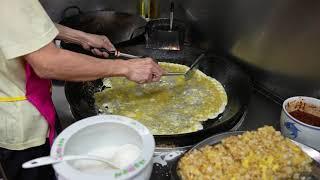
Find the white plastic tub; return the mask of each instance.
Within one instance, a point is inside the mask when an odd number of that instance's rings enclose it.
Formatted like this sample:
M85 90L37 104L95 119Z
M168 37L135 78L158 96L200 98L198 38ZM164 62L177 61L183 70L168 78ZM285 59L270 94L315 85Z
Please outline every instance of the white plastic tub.
M71 162L64 162L53 165L55 171L59 180L110 180L115 179L119 180L128 179L133 179L142 180L149 179L151 174L153 164L152 159L155 146L155 142L153 136L147 128L138 122L127 117L112 115L98 115L100 116L95 116L84 119L73 124L64 130L55 140L51 150L51 156L56 157L60 157L64 155L77 155L86 154L94 149L101 147L128 144L133 144L141 149L141 153L135 161L125 168L117 170L116 169L112 169L98 173L88 173L80 171L73 166Z

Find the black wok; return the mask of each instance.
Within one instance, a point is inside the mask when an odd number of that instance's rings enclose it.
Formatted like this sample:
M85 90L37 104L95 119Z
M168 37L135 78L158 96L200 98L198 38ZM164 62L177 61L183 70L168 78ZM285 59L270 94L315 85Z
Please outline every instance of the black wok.
M199 69L206 74L217 79L224 87L228 96L228 103L224 112L216 118L204 122L203 125L204 129L196 132L176 135L156 135L155 137L157 144L172 144L180 146L194 144L214 134L230 130L241 118L247 108L252 88L251 82L247 74L245 74L241 68L227 59L208 54L200 63ZM94 104L93 94L104 89L101 80L95 81L87 82L67 82L65 85L65 91L67 99L70 104L71 110L74 116L77 120L98 114L98 111ZM175 51L153 50L147 49L142 45L135 45L137 46L127 47L120 50L123 52L139 55L148 55L160 61L171 62L183 64L190 66L193 60L202 52L201 50L189 47L184 47L183 51Z
M65 9L63 14L62 19L59 23L65 26L75 29L83 31L89 33L101 35L106 35L115 46L129 43L133 39L144 39L144 34L145 30L146 20L139 16L127 13L104 10L86 12L82 12L78 6L72 6ZM80 53L87 54L91 54L78 45L62 42L61 45L64 49L69 49ZM73 15L69 15L72 11Z

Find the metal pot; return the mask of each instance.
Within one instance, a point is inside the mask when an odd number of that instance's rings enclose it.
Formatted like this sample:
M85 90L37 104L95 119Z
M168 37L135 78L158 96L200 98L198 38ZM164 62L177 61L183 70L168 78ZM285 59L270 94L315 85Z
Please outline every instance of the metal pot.
M163 19L158 19L149 21L146 26L146 47L149 48L155 49L176 50L181 50L183 47L185 40L185 33L187 29L186 25L181 21L175 20L173 22L173 26L171 30L170 29L170 19L166 18L161 18Z

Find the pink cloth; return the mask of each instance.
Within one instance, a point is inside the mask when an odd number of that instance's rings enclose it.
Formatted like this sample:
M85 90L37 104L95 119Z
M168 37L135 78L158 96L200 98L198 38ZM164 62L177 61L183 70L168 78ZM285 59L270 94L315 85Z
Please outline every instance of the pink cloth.
M26 69L25 67L26 75L26 96L29 102L30 102L36 107L43 117L47 120L49 127L49 139L51 146L52 144L54 139L55 131L55 116L56 114L54 106L51 95L51 89L52 83L51 85L51 80L43 79L38 76L37 75L32 68L27 62L26 65Z

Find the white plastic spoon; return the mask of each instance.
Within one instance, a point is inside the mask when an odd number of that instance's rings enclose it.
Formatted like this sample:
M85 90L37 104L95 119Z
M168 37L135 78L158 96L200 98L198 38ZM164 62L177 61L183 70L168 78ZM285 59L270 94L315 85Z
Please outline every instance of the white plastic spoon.
M32 168L47 165L58 163L65 161L76 160L83 160L83 159L99 161L104 163L108 165L113 168L120 169L120 167L119 167L109 160L105 159L106 158L90 155L67 155L60 158L56 158L49 156L42 157L34 159L24 163L22 166L24 168Z

